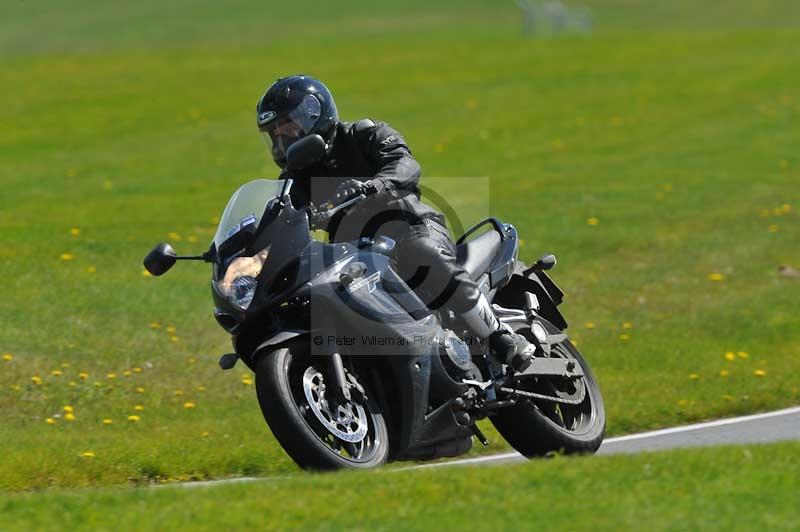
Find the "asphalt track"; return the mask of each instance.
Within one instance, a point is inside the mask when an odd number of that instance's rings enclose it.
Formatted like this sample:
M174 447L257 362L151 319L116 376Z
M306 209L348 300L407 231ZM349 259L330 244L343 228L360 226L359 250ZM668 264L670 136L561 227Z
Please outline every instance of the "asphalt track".
M754 444L791 440L800 440L800 406L776 411L733 418L724 419L605 439L597 455L631 454L680 448L708 446ZM469 465L488 465L524 461L524 457L515 451L501 454L414 466L404 469L412 469Z
M597 455L630 454L680 448L709 446L753 444L792 440L800 440L800 406L776 411L700 423L610 438L606 438ZM477 465L485 466L525 461L524 457L515 451L499 454L410 466L388 471L394 471ZM183 483L176 485L182 487L200 487L228 483L281 480L288 477L243 478Z

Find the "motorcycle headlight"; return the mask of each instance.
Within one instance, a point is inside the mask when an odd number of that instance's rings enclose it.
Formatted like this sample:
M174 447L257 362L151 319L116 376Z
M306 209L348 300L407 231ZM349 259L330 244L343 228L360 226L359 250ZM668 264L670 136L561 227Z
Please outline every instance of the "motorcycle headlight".
M217 283L218 291L232 303L243 310L247 309L252 302L257 286L257 277L266 261L269 253L269 246L252 257L239 257L233 260L228 267L222 280Z

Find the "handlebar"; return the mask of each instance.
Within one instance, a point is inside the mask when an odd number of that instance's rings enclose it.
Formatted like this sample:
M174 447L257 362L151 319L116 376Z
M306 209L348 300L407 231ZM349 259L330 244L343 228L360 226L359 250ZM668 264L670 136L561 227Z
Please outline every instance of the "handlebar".
M311 204L310 207L311 216L309 218L310 225L312 229L323 228L332 217L342 210L352 206L366 199L366 194L361 194L336 205L332 205L332 203L323 204L321 207L327 207L322 210L319 210Z

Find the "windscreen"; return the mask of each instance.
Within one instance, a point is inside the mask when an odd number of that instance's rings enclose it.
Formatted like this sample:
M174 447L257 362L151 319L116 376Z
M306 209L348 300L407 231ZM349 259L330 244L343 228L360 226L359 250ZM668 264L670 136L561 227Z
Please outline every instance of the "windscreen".
M246 183L237 190L230 199L221 217L214 241L215 247L219 250L224 242L246 229L254 230L260 223L266 207L271 199L279 197L287 182L283 180L272 180L260 179Z

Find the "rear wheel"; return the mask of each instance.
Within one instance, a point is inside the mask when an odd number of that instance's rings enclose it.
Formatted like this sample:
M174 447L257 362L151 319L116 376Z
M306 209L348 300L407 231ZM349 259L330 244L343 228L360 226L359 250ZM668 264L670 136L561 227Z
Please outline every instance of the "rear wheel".
M553 452L562 452L566 454L583 453L594 453L602 443L605 431L605 408L598 384L586 362L572 343L567 338L551 346L550 357L570 359L580 365L584 373L583 377L570 379L557 377L544 377L524 380L508 386L521 391L515 395L519 401L516 405L501 410L490 419L501 434L518 452L529 457L541 456ZM542 319L538 319L550 335L562 334L556 327ZM532 340L529 327L523 327L516 331Z
M322 470L350 468L371 468L385 463L388 455L388 432L383 416L366 383L362 379L359 383L365 390L365 394L353 393L352 401L336 401L330 385L326 358L314 358L297 347L278 350L261 358L256 365L256 391L263 416L276 438L290 457L302 468Z

